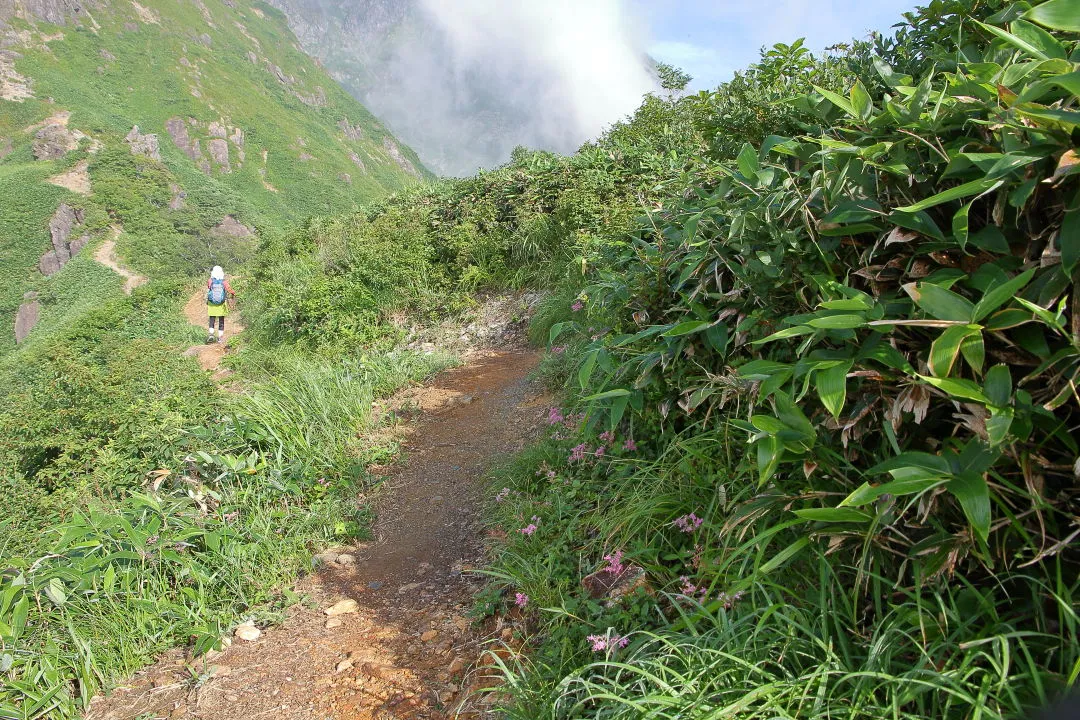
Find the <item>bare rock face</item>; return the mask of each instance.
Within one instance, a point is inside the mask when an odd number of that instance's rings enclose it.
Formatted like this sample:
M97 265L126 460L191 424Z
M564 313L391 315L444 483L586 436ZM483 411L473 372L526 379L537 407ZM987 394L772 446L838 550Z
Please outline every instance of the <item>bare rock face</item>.
M28 21L37 20L59 25L65 25L69 19L77 21L84 15L87 9L96 9L101 7L101 3L96 0L0 0L0 22L18 18Z
M254 231L241 223L234 217L230 215L224 217L220 223L210 230L210 234L220 237L243 238L249 238L254 236Z
M144 155L150 157L155 160L161 160L158 138L158 134L141 134L138 125L135 125L124 140L131 146L131 151L133 155Z
M202 159L202 155L198 140L192 140L189 135L186 125L182 119L176 117L169 119L166 123L166 129L175 145L191 159L194 161L198 161Z
M294 96L303 103L311 107L327 107L329 103L324 87L319 86L311 93L302 93L297 91L293 91Z
M16 344L21 344L29 334L39 321L40 317L41 306L37 299L37 294L33 292L29 292L24 295L24 301L20 306L16 316L14 332Z
M74 209L65 203L62 203L49 221L49 228L53 249L43 255L39 261L39 269L43 275L49 276L57 272L90 241L89 235L84 233L72 240L71 237L84 220L83 211Z
M208 129L208 133L211 137L224 138L227 136L227 131L224 125L216 121L209 124Z
M221 166L225 172L231 172L229 146L226 140L220 138L216 138L209 141L208 146L209 153L215 164Z
M416 177L420 177L420 173L406 157L402 153L399 146L390 136L384 138L383 144L392 159L406 172Z
M359 167L362 172L366 173L366 167L363 161L356 152L352 152L350 155L351 160Z
M47 124L36 132L32 145L33 153L37 160L53 160L61 158L70 152L78 148L79 138L67 128L65 122L55 121Z
M180 186L171 183L170 188L172 195L169 205L169 210L179 210L184 208L186 204L186 194Z
M363 140L364 136L363 130L357 126L352 126L347 117L338 122L339 129L341 129L347 139L355 141Z
M239 148L244 146L245 137L244 133L241 129L237 128L233 128L231 136L229 138L232 143Z

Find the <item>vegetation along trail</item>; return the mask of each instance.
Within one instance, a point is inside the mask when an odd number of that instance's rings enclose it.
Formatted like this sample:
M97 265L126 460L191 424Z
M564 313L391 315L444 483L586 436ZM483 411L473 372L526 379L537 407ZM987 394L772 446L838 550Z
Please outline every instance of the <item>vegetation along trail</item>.
M475 668L485 636L501 628L476 629L467 615L482 579L467 571L480 563L484 545L479 515L482 475L494 457L518 451L535 435L546 398L525 378L538 359L531 352L492 352L439 377L430 385L400 394L393 404L400 410L415 408L424 414L408 434L406 461L385 471L372 541L318 555L318 571L299 586L312 602L295 606L282 626L256 633L250 625L239 627L233 644L225 652L194 659L175 650L108 698L99 698L91 707L88 720L151 717L217 719L238 718L404 718L481 717L470 690L492 683Z

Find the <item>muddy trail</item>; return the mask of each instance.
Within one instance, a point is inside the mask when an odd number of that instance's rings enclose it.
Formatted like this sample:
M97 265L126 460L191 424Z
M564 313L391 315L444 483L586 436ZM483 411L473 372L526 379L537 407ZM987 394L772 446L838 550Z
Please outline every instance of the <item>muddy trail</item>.
M195 357L203 369L215 373L215 379L223 379L228 373L219 367L226 354L229 341L236 335L245 330L239 314L233 308L226 318L224 343L199 344L191 347L183 354ZM201 328L206 332L208 324L206 290L201 288L191 296L183 308L183 313L188 322Z
M312 601L293 607L282 625L257 632L242 627L225 652L195 659L175 649L108 697L95 699L87 720L149 719L154 718L325 720L479 718L487 716L485 696L474 691L492 683L491 671L482 662L484 645L505 630L494 621L477 625L468 615L483 579L472 571L483 563L485 539L480 519L484 473L497 457L519 450L539 433L546 397L526 378L538 359L530 352L490 352L395 398L394 406L418 414L406 431L402 462L384 469L375 497L374 541L327 552L316 558L317 570L296 587Z

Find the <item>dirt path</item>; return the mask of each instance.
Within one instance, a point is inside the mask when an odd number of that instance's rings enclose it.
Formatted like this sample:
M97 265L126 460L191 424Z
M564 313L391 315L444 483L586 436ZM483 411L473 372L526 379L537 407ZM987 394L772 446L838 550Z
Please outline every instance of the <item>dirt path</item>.
M317 607L296 606L282 626L267 630L254 642L237 641L222 655L193 661L177 650L106 699L96 698L87 720L146 718L329 720L476 718L484 716L480 701L471 691L490 682L476 666L484 640L500 632L500 627L477 628L467 616L482 580L467 571L482 561L483 543L479 512L482 501L482 474L495 456L519 450L539 429L546 399L525 378L538 359L531 353L493 353L443 375L407 399L423 409L423 417L410 431L405 462L389 469L376 501L375 541L324 555L319 571L299 584ZM355 600L356 610L330 619L324 611L340 601Z
M225 343L203 344L193 346L186 351L184 355L196 357L201 367L205 370L215 372L215 377L225 376L225 371L218 369L225 355L229 340L236 335L244 331L244 327L238 313L233 310L226 318ZM199 289L186 303L183 310L184 315L191 324L201 327L205 332L208 325L206 290Z
M125 294L130 295L134 289L149 281L146 277L138 274L121 265L115 253L116 239L122 231L118 226L111 226L112 237L103 243L94 253L94 258L98 263L111 269L125 279L124 290Z

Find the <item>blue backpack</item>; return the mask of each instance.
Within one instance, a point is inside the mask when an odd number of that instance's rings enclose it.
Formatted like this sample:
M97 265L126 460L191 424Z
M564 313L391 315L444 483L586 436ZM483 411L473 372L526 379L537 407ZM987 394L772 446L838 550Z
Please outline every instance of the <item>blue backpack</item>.
M213 305L220 305L224 303L226 299L226 293L224 280L213 279L207 293L207 302Z

